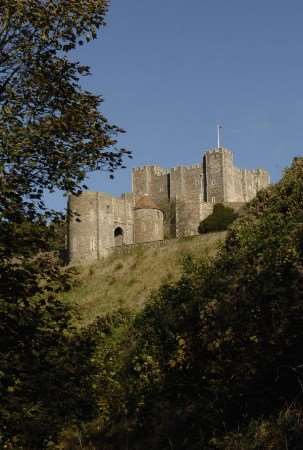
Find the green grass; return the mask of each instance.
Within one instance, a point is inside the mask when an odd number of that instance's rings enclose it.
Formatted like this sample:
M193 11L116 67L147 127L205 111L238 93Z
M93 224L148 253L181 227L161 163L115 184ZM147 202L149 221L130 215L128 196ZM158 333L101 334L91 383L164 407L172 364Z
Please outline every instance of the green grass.
M168 241L166 245L158 248L148 248L136 247L130 254L120 255L113 255L103 260L87 266L79 267L78 285L63 295L64 299L77 305L82 325L92 322L96 317L113 311L121 307L125 307L136 311L142 308L153 290L158 288L164 282L169 283L177 280L180 276L184 257L189 254L195 257L212 256L216 253L218 245L225 238L226 232L212 233L199 237Z

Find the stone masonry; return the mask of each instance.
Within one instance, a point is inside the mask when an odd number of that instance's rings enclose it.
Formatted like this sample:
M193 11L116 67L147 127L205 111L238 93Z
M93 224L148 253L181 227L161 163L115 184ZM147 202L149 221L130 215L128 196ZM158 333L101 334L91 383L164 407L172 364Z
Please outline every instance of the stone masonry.
M170 236L179 238L184 236L197 235L199 222L212 213L214 204L219 203L227 204L237 210L256 195L259 190L268 186L270 181L268 172L262 169L248 170L235 167L233 159L233 152L224 148L215 148L204 153L201 163L190 166L181 166L170 169L164 169L158 166L146 166L134 169L132 176L132 192L124 194L119 198L100 192L85 192L78 196L69 196L68 209L72 214L69 224L68 249L70 263L81 263L96 260L107 256L118 246L138 243L159 241L164 239L165 230L170 229Z

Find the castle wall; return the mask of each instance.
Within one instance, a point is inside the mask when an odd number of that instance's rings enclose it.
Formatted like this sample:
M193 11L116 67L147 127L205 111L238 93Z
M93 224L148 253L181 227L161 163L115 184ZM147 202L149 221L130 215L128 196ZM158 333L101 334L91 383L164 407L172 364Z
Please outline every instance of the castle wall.
M249 201L253 198L259 190L268 186L270 182L269 176L267 172L261 169L251 170L243 170L234 166L233 153L226 149L221 148L208 151L205 155L204 173L205 179L206 194L204 201L213 203L234 202L244 202Z
M98 217L99 252L99 257L105 257L115 245L115 231L117 228L121 228L123 232L123 238L122 240L123 244L129 244L133 243L133 232L134 234L133 225L133 208L134 204L131 198L123 197L119 199L103 193L98 193L99 210Z
M199 221L197 227L198 227L201 221L205 220L208 216L212 214L214 209L214 203L202 202L200 204L200 208Z
M205 159L204 167L206 180L206 196L204 200L211 203L220 203L224 201L225 197L223 177L224 155L224 151L221 149L214 149L206 152L204 157Z
M148 194L160 209L165 211L166 221L165 226L167 233L178 238L185 236L197 235L199 223L213 212L213 208L216 203L223 203L236 209L253 198L260 189L267 187L270 181L268 173L262 169L252 170L242 170L234 166L233 153L225 148L218 148L206 152L203 157L202 163L191 166L182 166L169 169L164 169L158 166L147 166L133 170L132 183L132 193L126 193L119 198L103 193L85 192L78 196L69 196L69 208L74 214L69 221L69 259L71 263L90 261L104 257L111 253L116 246L141 242L161 241L164 237L163 212L157 209L135 209L136 200ZM79 214L80 221L76 220Z
M236 169L234 165L233 154L231 151L224 149L223 152L223 175L224 197L224 202L233 202L238 200L237 193L242 199L242 184L237 189L235 186L235 171Z
M116 198L103 193L89 192L84 192L79 196L69 196L69 211L73 213L69 223L69 261L72 263L91 261L107 256L115 245L115 231L119 226L123 232L122 240L124 244L129 244L133 243L133 211L134 203L132 195L126 195L121 198Z
M134 242L137 243L159 241L164 239L164 220L162 211L155 209L135 209L134 214Z
M170 196L170 183L169 170L164 169L158 166L145 166L143 167L134 169L132 173L132 187L134 195L138 198L146 194L150 195L159 206L164 202L168 200Z
M190 236L197 235L200 222L202 221L212 214L214 209L215 204L213 203L203 201L202 195L194 194L190 199L187 195L177 197L176 206L176 237L181 238L185 236ZM224 205L233 209L237 212L241 212L246 202L223 202Z
M244 170L234 167L233 170L233 175L228 177L228 182L230 189L226 197L226 201L233 202L247 202L254 198L259 190L268 186L270 182L269 176L267 172L263 170L259 169L253 170ZM227 175L224 176L227 178Z
M270 178L268 173L260 168L255 170L242 170L242 180L244 195L244 201L249 201L253 199L256 195L259 190L268 186L270 182Z
M203 186L202 183L202 166L199 164L191 166L181 166L170 169L170 198L176 198L177 196L181 196L191 192L201 194Z
M72 214L69 220L68 244L69 252L69 261L76 261L81 259L85 261L97 259L97 194L93 192L86 192L78 196L70 196L68 200L68 209Z
M200 205L202 201L202 194L199 192L193 192L189 194L181 195L176 197L176 237L179 238L186 236L198 235L198 226L200 222Z
M182 195L188 192L195 192L200 193L202 189L201 181L202 175L202 168L200 164L189 166L181 166L170 169L164 169L158 166L145 166L141 168L134 169L132 176L133 191L137 198L146 194L151 195L156 202L160 203L170 198L174 198L178 195Z
M243 171L236 167L233 167L233 173L232 177L228 180L229 185L231 186L231 190L230 194L226 199L226 201L233 202L239 202L243 201L246 196L246 188L245 177Z

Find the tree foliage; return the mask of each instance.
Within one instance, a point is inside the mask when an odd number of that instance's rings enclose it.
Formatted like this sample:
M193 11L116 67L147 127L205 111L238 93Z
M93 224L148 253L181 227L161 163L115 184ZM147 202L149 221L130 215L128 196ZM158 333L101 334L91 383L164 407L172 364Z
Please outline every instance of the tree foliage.
M73 309L59 300L60 291L71 288L71 273L61 269L59 262L51 252L58 243L59 226L56 222L61 215L48 210L44 200L45 190L78 193L85 189L84 180L87 172L93 170L108 170L111 176L116 168L123 167L123 158L130 155L128 151L117 147L117 138L122 129L109 123L100 111L102 98L82 89L80 82L82 76L89 76L90 68L70 59L71 50L95 38L98 29L105 24L107 0L1 0L0 5L0 322L0 386L1 390L0 425L0 447L44 449L63 426L89 418L96 407L93 390L89 381L95 369L89 361L94 348L90 337L77 335L70 323Z
M303 158L297 158L285 173L282 181L262 192L248 205L246 214L240 217L230 230L225 243L212 261L186 259L183 276L177 284L165 285L153 295L152 300L136 318L133 332L135 343L119 370L117 377L124 382L121 398L127 399L125 415L119 417L112 408L109 420L112 424L112 440L105 450L124 448L120 442L128 442L129 448L138 449L237 449L300 449L302 445L302 385L303 381L302 362L303 326ZM91 442L102 437L96 430L86 437Z
M231 225L234 221L234 220L238 218L238 214L231 208L219 203L214 205L214 209L212 214L202 221L201 222L198 228L198 232L201 234L210 232L223 231L227 229L229 225Z
M121 165L125 150L115 148L118 128L109 124L98 109L102 99L82 90L79 83L80 75L88 75L89 69L69 60L66 55L74 48L95 37L97 28L103 25L107 5L105 1L5 0L0 5L0 196L0 379L1 397L0 420L0 446L13 449L78 448L113 450L129 449L244 449L300 450L302 445L303 256L303 158L297 158L280 183L260 192L230 229L225 243L213 260L185 260L183 275L177 283L164 285L152 295L151 302L134 318L122 311L97 320L88 330L76 332L71 325L72 308L59 300L60 291L71 287L71 275L60 267L51 251L55 227L49 226L42 191L57 189L76 193L81 190L87 170L106 169L111 172Z
M96 37L97 29L104 24L104 17L107 7L107 2L103 0L79 1L75 2L51 0L3 0L0 6L0 150L1 197L2 213L7 212L9 202L11 206L11 213L16 212L16 203L21 196L26 197L29 202L23 204L25 211L32 211L34 206L43 207L43 190L60 189L65 192L77 192L83 183L87 170L107 169L111 172L122 165L122 157L130 152L116 148L116 135L123 130L109 124L107 120L98 110L103 99L83 90L79 83L80 77L89 75L89 68L67 58L67 54L77 46Z

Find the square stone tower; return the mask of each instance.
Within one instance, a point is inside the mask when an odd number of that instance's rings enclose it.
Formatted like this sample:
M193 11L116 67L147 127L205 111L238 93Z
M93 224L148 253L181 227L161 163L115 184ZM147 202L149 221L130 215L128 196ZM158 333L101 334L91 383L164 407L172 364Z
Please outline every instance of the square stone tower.
M237 209L253 198L260 189L267 187L270 181L268 172L261 169L252 170L240 169L234 165L233 151L220 147L206 151L202 156L202 160L197 164L189 166L180 166L169 169L165 169L154 165L134 169L132 179L132 192L124 194L119 198L100 192L86 192L77 197L71 196L69 200L69 209L72 214L69 225L69 259L71 263L89 261L102 258L110 254L116 247L154 241L163 240L163 212L164 214L165 229L170 231L170 235L166 234L165 238L189 236L198 234L199 222L211 214L216 203L223 203Z

